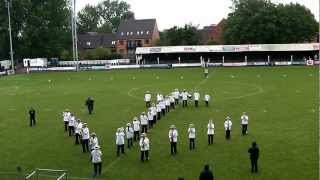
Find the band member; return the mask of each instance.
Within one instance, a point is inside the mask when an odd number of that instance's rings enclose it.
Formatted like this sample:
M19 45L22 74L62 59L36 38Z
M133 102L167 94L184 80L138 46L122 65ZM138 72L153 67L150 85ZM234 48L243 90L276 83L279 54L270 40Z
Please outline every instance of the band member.
M206 94L204 100L207 108L209 106L209 102L211 97L210 96L209 94Z
M93 151L91 151L91 160L94 167L94 177L98 175L101 175L102 165L102 153L100 149L100 146L95 146Z
M139 140L140 132L140 120L139 122L137 117L134 117L133 122L134 137L134 141L138 141Z
M90 97L88 97L85 104L87 107L89 114L91 115L93 111L94 107L94 100Z
M37 125L36 124L36 113L35 109L31 107L29 110L29 115L30 127Z
M141 151L141 155L140 158L143 163L146 159L147 162L149 159L149 155L150 143L148 138L146 134L147 133L142 133L141 138L139 143Z
M226 121L224 123L225 130L226 134L226 138L227 140L230 139L231 130L232 126L231 118L228 116L227 115Z
M165 102L166 112L167 113L171 112L170 111L170 101L169 96L166 96L164 102Z
M118 128L117 132L116 133L116 138L117 152L117 156L120 156L120 150L122 154L126 153L124 152L124 148L125 143L124 136L125 136L124 129L122 128Z
M171 146L171 155L173 155L177 154L177 146L178 136L178 132L175 126L176 125L171 125L170 128L169 133L168 137L169 135L169 139Z
M171 109L175 109L175 100L173 96L171 96L173 95L169 96L170 102L170 107Z
M177 90L176 88L172 94L173 96L175 101L175 105L178 105L179 103L179 94L180 94L178 89Z
M89 144L90 132L88 126L87 128L87 123L83 123L83 128L81 129L82 145L83 153L88 152L89 152Z
M161 118L161 112L162 112L160 103L157 103L156 108L157 116L157 120L160 120Z
M163 100L158 103L160 103L161 111L161 113L162 111L161 116L165 116L166 114L166 108L165 101Z
M157 118L157 109L155 104L153 102L151 109L151 111L153 118L152 124L154 124L152 125L156 124Z
M247 131L249 118L247 114L245 113L247 112L243 112L243 115L241 117L242 133L243 136L247 134L249 132Z
M151 105L151 93L148 91L146 91L144 100L145 100L146 106L148 109Z
M206 66L204 69L204 77L207 78L208 78L209 70Z
M69 136L73 136L75 131L75 127L74 129L76 122L75 115L71 113L68 124Z
M130 123L128 123L126 129L125 129L127 140L127 146L129 149L132 145L133 147L133 140L134 132L133 128L132 128Z
M144 113L146 112L142 112L140 116L141 130L142 134L143 132L146 133L147 133L148 127L148 118L146 114Z
M160 91L157 95L157 102L160 103L158 102L163 101L163 96Z
M82 123L80 119L78 119L77 122L75 129L75 144L78 145L80 141L80 136L82 127Z
M99 146L98 139L96 135L97 134L93 132L91 135L89 142L90 149L91 151L94 150L94 147Z
M200 93L196 90L195 89L194 96L195 107L198 107L199 103L200 95Z
M194 150L195 148L195 143L196 131L194 125L195 124L190 124L188 130L189 144L189 148L190 150Z
M213 120L209 120L209 122L207 126L208 128L207 132L208 136L208 145L209 145L213 144L214 130L214 125Z
M152 110L153 109L149 108L147 114L149 128L150 130L153 126L153 117Z
M183 105L182 103L183 107L187 107L188 96L188 92L185 90L183 90L182 95L181 93L182 97Z
M67 108L62 114L64 123L64 129L66 133L68 130L68 124L71 113L70 112Z

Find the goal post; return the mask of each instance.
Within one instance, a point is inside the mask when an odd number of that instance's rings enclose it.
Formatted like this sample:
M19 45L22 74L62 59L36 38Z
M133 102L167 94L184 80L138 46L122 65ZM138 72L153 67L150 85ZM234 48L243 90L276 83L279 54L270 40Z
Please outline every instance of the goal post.
M25 176L25 180L67 180L68 178L68 171L66 170L47 169L36 169Z

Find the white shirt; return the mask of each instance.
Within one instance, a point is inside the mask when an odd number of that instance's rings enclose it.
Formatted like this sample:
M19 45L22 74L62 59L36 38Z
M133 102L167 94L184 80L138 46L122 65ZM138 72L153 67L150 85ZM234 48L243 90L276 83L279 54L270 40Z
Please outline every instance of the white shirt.
M156 110L157 112L161 112L161 105L159 104L156 105Z
M150 102L151 100L151 94L147 93L146 95L145 93L145 100L146 102Z
M140 118L141 125L148 125L148 117L145 115L141 115Z
M151 108L151 112L153 116L156 116L157 112L157 108L154 106L152 107Z
M116 145L124 145L125 143L124 136L125 136L124 132L117 132L116 135Z
M95 136L96 137L90 137L89 143L91 148L95 148L94 147L99 145L98 140L99 139Z
M153 119L153 113L150 111L148 111L147 116L149 121L152 121Z
M213 135L214 133L214 123L209 123L208 125L208 129L207 134L209 135Z
M195 128L188 128L188 132L189 138L193 138L194 139L196 135L196 133Z
M150 143L148 138L146 137L142 138L141 137L139 144L142 152L143 151L148 151L150 148Z
M170 106L170 99L168 98L165 99L165 104L166 106Z
M241 124L246 125L248 124L249 117L246 115L242 115L241 118Z
M179 91L175 91L171 94L173 94L174 99L179 99Z
M64 122L68 122L69 120L70 112L63 112L63 120Z
M126 134L127 139L129 139L133 138L133 134L134 132L132 127L127 127L125 128Z
M164 101L162 101L158 104L160 104L161 109L166 109L166 106Z
M158 102L163 100L163 95L161 94L157 94L157 100Z
M136 131L140 131L140 121L133 121L133 130Z
M81 133L83 141L84 140L88 140L90 137L90 135L89 128L87 127L83 128L82 127Z
M98 163L102 162L102 157L101 159L102 155L102 154L101 150L97 149L96 149L92 151L91 150L92 163Z
M82 126L82 122L77 123L77 126L75 128L75 132L76 134L80 134L81 132Z
M76 120L75 121L75 116L70 116L69 121L68 127L69 126L70 127L71 126L75 126Z
M182 92L182 100L187 100L188 98L188 92Z
M169 99L170 99L170 103L174 103L175 101L174 97L172 96L170 96Z
M210 101L210 95L206 94L204 99L206 100L204 101Z
M194 99L195 101L199 101L200 97L200 94L197 92L195 92L194 95Z
M176 129L172 129L174 130L169 130L169 134L168 134L170 142L177 142L178 132Z
M232 124L231 120L226 120L224 123L225 130L231 130L232 126Z

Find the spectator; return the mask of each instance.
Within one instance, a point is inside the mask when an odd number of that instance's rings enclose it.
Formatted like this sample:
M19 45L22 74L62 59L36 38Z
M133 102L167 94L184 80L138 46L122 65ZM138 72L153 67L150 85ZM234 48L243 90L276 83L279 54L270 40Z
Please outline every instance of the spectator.
M214 180L214 177L212 171L210 169L209 165L205 165L204 168L204 169L201 173L199 177L199 180Z

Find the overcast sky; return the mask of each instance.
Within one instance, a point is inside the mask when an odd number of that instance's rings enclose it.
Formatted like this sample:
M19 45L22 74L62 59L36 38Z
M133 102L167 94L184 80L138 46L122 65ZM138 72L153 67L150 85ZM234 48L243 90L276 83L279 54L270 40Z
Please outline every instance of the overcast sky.
M186 23L191 23L196 25L200 25L200 27L206 26L212 24L217 24L222 18L226 18L230 11L229 7L231 6L231 0L164 0L123 0L131 5L131 10L135 13L136 19L141 19L156 18L160 30L166 29L176 25L182 26ZM319 0L272 0L273 2L278 3L284 3L297 2L304 5L310 9L311 9L317 20L319 20ZM83 8L87 4L91 4L93 5L104 0L77 0L77 9L78 11Z

